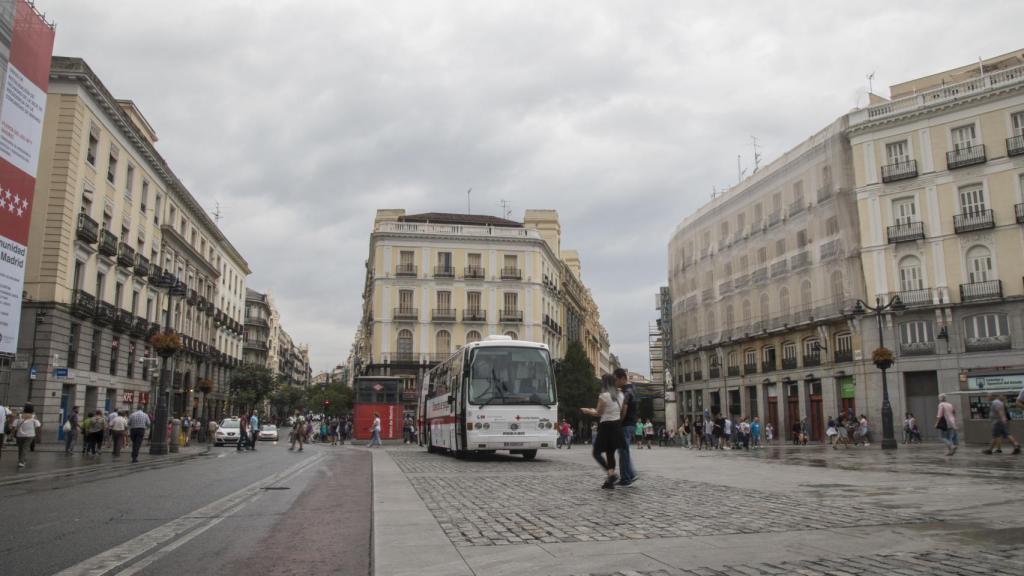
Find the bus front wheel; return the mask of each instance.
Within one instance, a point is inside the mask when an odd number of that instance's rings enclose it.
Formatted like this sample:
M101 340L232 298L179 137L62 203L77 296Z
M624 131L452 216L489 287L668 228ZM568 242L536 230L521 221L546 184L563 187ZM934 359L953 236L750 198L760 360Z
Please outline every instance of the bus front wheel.
M537 454L537 449L531 450L525 450L521 452L523 459L529 461L535 458Z

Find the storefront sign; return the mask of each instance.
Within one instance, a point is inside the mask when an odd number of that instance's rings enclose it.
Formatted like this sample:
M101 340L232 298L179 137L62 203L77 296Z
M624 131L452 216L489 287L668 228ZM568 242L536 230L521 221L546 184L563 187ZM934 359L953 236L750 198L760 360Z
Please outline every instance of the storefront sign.
M130 391L124 391L121 395L121 402L124 403L130 404L134 402L134 392Z
M968 377L967 382L968 386L968 390L1017 391L1024 389L1024 374L1009 374L1005 375L995 375L975 377Z
M840 390L840 397L844 399L850 399L855 398L855 394L856 388L854 376L846 376L839 378Z

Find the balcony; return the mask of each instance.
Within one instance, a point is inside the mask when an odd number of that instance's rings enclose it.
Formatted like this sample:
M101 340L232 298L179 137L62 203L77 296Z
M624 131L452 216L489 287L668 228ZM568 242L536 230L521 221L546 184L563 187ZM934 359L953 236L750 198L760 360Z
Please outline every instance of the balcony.
M450 266L435 266L434 271L434 278L455 278L455 273L454 268Z
M468 309L463 311L462 318L463 322L486 322L486 310L478 309Z
M910 222L893 225L887 227L887 233L888 243L892 244L920 240L925 238L925 234L923 226L923 222Z
M1007 155L1011 157L1024 154L1024 135L1020 135L1006 139Z
M432 320L439 321L454 322L457 317L456 309L446 308L444 309L432 309Z
M114 234L106 230L100 230L99 249L100 254L110 257L116 257L118 252L118 239Z
M733 279L733 289L736 291L742 290L748 286L750 282L750 276L747 274L740 274Z
M263 340L245 340L243 347L257 350L266 351L268 350L268 345L267 341Z
M965 348L967 352L977 352L1003 350L1011 348L1011 341L1009 335L992 336L994 337L968 339L965 343Z
M191 306L195 306L199 300L199 295L197 291L193 289L188 289L187 298L186 303Z
M146 318L140 317L135 317L132 324L131 333L137 337L144 337L148 332L150 324Z
M729 366L727 369L727 375L730 377L737 377L741 375L740 366Z
M159 332L160 332L161 328L160 324L155 322L151 322L147 331L147 336L151 336Z
M762 267L754 270L751 274L751 281L754 285L758 285L762 284L766 282L768 278L768 271L767 267Z
M946 153L947 169L951 170L968 166L985 163L987 159L986 157L984 144L977 145L960 148Z
M731 279L723 282L719 283L718 287L719 295L724 296L730 294L732 291L732 283Z
M483 279L485 276L485 272L484 268L477 266L467 266L464 270L464 279Z
M268 327L268 321L264 318L253 316L245 316L245 323L251 325L262 327Z
M90 245L97 242L99 233L99 224L85 213L79 213L76 234L78 239Z
M216 308L214 302L207 302L204 311L206 316L211 318L215 316L216 312Z
M925 306L933 304L933 298L932 289L928 288L922 288L924 289L906 290L888 294L890 300L898 296L901 302L907 306Z
M94 322L99 325L109 325L114 321L117 311L113 305L99 299L95 312Z
M135 259L133 272L135 276L142 278L148 277L149 273L149 260L141 254L137 254Z
M913 356L934 355L936 347L934 340L930 342L900 343L900 356Z
M817 202L820 204L833 196L833 190L831 186L824 186L817 189Z
M790 218L802 212L807 208L806 203L802 200L796 200L789 205L788 210L788 214Z
M417 266L414 264L398 264L396 267L395 275L401 277L417 277Z
M692 380L694 381L698 381L703 379L702 371L698 370L694 370L692 374Z
M768 228L772 227L780 223L781 219L781 210L777 210L769 214L768 219Z
M771 264L771 278L776 278L786 274L788 271L788 261L784 259Z
M117 265L122 267L131 269L135 266L136 254L134 249L128 244L124 242L120 242L118 246Z
M1024 224L1024 203L1015 205L1015 216L1017 224Z
M1002 297L1001 279L988 281L969 283L960 285L960 294L962 302L966 302L991 299L997 299Z
M151 284L155 285L159 284L162 280L163 275L163 271L161 267L155 264L151 264L149 267L149 280Z
M954 216L954 229L957 234L992 228L995 226L994 221L993 209L986 209L970 212L965 212Z
M709 368L709 378L713 379L717 379L720 378L720 368L715 366Z
M744 364L743 371L745 375L757 374L757 364Z
M918 176L918 170L916 160L906 160L908 161L898 162L882 166L881 169L882 182L886 183L913 178Z
M701 298L702 303L708 303L714 300L714 288L708 288L703 290L702 289Z
M834 354L834 362L836 363L853 362L853 353L852 349L846 349L844 350L836 350Z
M811 263L810 252L806 250L795 255L790 258L790 268L794 271L801 269L810 265Z
M522 273L521 269L512 267L502 267L500 278L504 280L522 280Z
M777 366L774 359L769 361L762 361L761 368L763 373L768 373L773 372L777 370Z
M500 322L522 322L523 318L523 312L519 310L502 309L500 312Z
M410 307L400 307L398 308L394 308L393 313L393 318L395 319L418 320L418 309Z
M819 249L819 261L826 261L838 256L840 252L840 241L836 239L821 245Z
M820 352L816 353L810 354L805 354L803 357L803 365L805 368L812 367L816 367L821 365L821 359Z
M118 309L115 314L113 324L113 331L124 333L132 329L134 322L134 315L126 310Z
M72 295L72 314L81 318L90 318L94 316L96 311L96 300L94 296L82 290L76 288Z

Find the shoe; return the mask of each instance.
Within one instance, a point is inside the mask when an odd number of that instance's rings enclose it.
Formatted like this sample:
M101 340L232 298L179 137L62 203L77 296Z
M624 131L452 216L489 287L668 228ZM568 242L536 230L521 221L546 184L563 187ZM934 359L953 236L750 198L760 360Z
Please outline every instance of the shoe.
M993 452L991 449L986 449L981 452L984 454L990 455L994 453Z
M1017 455L1019 455L1021 452L1021 448L1019 444L1018 446L1016 446L1012 452L1012 454Z
M951 449L950 451L950 455L951 455L955 454L958 448L959 447L954 445Z
M995 453L1001 454L1002 452L1001 448L994 450Z
M19 462L17 466L19 468L23 468L25 467L25 463L21 462Z
M610 490L615 488L615 484L610 478L604 482L600 488L605 489Z

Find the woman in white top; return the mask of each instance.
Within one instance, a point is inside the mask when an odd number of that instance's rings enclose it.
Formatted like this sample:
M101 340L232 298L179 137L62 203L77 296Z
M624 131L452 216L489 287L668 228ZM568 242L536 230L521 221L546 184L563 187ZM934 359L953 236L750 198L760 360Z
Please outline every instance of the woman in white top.
M30 446L36 437L37 431L42 425L34 416L34 406L31 404L26 404L20 416L15 422L15 434L18 450L18 468L22 468L26 466L26 457Z
M947 401L945 393L938 396L940 401L938 408L936 419L936 428L941 431L942 437L947 446L946 456L954 455L958 447L958 438L956 414L955 406L951 403Z
M615 454L624 442L621 420L623 409L623 399L618 389L614 376L606 375L602 377L602 390L599 396L596 408L584 408L580 411L590 416L599 418L598 432L593 447L593 456L606 472L606 480L602 487L604 489L613 489L617 480Z

